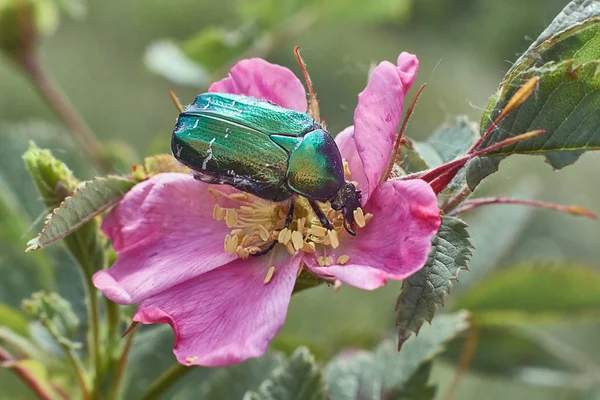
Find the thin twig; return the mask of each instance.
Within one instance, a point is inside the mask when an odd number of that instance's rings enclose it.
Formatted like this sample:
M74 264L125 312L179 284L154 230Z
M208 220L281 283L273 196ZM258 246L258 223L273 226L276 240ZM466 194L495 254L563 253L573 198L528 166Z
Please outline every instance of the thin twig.
M490 197L488 198L480 198L466 201L456 208L450 214L454 215L471 211L476 208L481 206L495 204L506 204L523 205L541 208L545 208L580 216L584 216L595 219L597 217L592 211L576 205L567 206L541 201L495 197Z
M103 171L108 171L110 168L110 163L104 154L101 144L93 132L78 113L73 105L61 90L54 80L42 66L34 50L23 52L16 60L26 73L42 97L63 121L73 134L84 150L89 155L96 166Z
M135 332L131 332L126 341L117 364L112 384L111 390L109 394L108 399L112 400L116 400L119 396L121 389L121 384L123 381L127 364L128 357L135 337Z

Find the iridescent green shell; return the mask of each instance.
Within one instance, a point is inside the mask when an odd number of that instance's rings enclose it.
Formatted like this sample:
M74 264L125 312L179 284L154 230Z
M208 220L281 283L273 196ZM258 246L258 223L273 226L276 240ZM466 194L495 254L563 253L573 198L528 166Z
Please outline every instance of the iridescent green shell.
M196 178L209 183L227 184L265 199L280 201L288 198L295 192L310 199L325 201L334 197L344 181L341 155L331 136L308 114L283 108L270 102L245 96L217 93L206 93L198 96L194 102L180 114L172 138L172 152L178 160L196 172Z

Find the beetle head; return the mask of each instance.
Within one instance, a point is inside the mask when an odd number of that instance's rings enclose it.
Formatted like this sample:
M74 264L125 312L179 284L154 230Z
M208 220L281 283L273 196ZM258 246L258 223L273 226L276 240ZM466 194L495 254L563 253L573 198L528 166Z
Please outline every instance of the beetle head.
M357 235L351 227L354 220L354 211L361 206L361 191L356 189L356 187L351 183L345 182L338 191L335 196L330 202L332 208L337 211L341 211L344 217L344 227L348 233L354 236Z

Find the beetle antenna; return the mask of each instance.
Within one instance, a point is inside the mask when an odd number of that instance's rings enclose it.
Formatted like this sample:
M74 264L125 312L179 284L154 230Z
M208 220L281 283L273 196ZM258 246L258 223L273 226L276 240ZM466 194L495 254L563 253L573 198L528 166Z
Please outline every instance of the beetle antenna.
M318 122L320 122L320 114L318 102L316 95L313 90L312 81L307 71L306 64L300 54L300 46L294 46L294 54L304 76L308 90L309 94L309 111L312 117Z
M169 88L170 89L167 89L170 96L176 108L178 109L179 113L183 113L183 108L179 99L174 92L174 91Z

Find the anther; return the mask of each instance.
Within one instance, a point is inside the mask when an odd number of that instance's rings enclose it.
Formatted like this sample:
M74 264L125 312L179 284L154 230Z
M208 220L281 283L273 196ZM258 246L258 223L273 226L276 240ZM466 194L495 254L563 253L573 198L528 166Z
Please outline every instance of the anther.
M289 254L293 256L295 254L295 250L293 246L291 241L285 245L285 247Z
M186 362L190 363L190 364L197 360L200 357L196 356L192 356L194 357L190 357L186 358Z
M333 261L331 256L325 256L324 259L325 266L331 266Z
M316 251L316 247L314 243L312 242L304 242L303 244L302 251L309 253L315 253Z
M292 238L291 238L293 246L294 246L295 250L301 250L303 247L304 239L302 234L298 231L293 231L292 234Z
M240 245L245 248L248 247L249 243L251 239L252 238L248 235L244 235L241 240Z
M297 231L300 231L298 232L303 233L306 221L306 217L303 217L297 220Z
M238 215L236 210L234 209L227 209L226 211L225 220L227 227L232 228L236 226L238 222Z
M330 241L331 246L335 249L336 248L339 246L339 239L337 231L333 230L328 230L328 237Z
M245 200L249 197L244 193L234 193L230 195L231 200L232 199L238 199Z
M324 256L319 256L317 259L317 263L322 267L326 266L325 265L325 261Z
M343 160L343 163L344 173L346 177L350 177L351 175L351 173L348 162L345 160Z
M368 224L371 219L372 219L373 215L374 214L368 213L366 215L365 213L364 220L365 218L365 223L367 223Z
M266 229L264 225L259 225L258 228L258 233L261 239L261 240L265 241L269 240L270 236L270 234L268 230Z
M344 265L345 264L349 261L350 257L348 255L344 254L339 256L336 262L336 264L340 265Z
M240 237L238 238L243 238L246 234L244 230L240 229L235 229L231 231L231 235L233 236L234 235Z
M270 266L268 270L264 280L264 284L268 284L271 281L274 274L275 268L275 266Z
M208 190L212 197L214 201L217 201L219 197L219 192L214 189L215 188L209 187Z
M249 252L248 250L241 246L237 246L236 251L235 251L238 257L245 260L246 259L248 258L250 253Z
M252 246L247 249L248 250L250 254L255 254L261 251L261 248L257 246Z
M355 209L353 213L354 219L357 224L360 228L362 228L366 226L365 216L363 211L362 208L358 207L359 208Z
M215 204L215 205L213 209L213 219L219 221L225 218L226 213L224 209L218 204Z
M342 286L342 282L341 281L336 279L333 287L334 293L338 293Z
M324 237L327 235L327 229L321 226L313 226L309 229L308 233L314 236L323 238Z

